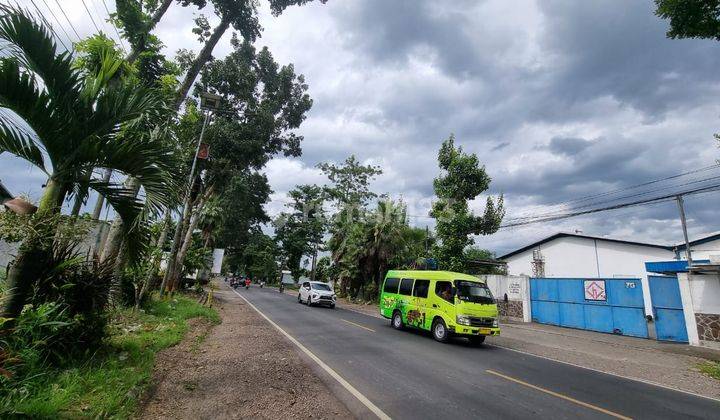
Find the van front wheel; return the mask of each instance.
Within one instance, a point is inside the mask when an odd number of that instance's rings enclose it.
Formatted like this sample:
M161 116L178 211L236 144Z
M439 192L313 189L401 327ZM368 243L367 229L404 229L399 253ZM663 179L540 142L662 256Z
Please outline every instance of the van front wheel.
M393 314L392 321L391 319L391 324L393 328L399 330L403 329L403 325L402 316L400 311L395 311Z
M434 339L440 342L447 342L449 338L449 333L445 323L442 319L438 318L433 322L432 327L432 331Z

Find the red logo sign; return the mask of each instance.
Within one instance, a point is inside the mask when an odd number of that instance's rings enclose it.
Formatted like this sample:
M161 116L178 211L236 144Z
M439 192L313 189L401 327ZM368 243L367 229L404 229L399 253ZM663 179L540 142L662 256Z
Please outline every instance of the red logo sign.
M585 298L587 300L604 301L606 300L605 281L603 280L585 280L584 284Z
M208 159L209 155L209 145L201 142L198 152L197 158L200 159L204 159L202 160Z

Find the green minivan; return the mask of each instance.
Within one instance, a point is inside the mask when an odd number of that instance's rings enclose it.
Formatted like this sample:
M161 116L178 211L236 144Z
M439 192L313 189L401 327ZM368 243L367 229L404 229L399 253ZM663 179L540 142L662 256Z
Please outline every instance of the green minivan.
M390 319L393 328L400 329L411 327L431 331L436 341L445 342L453 335L467 337L472 343L477 344L484 342L486 336L499 335L498 312L495 300L486 284L476 277L460 273L445 271L426 271L392 270L387 273L383 286L380 301L380 312L383 317Z

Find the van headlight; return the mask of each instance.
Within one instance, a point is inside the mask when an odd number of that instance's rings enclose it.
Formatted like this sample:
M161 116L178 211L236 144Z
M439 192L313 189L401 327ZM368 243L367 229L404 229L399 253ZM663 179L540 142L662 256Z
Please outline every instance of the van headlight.
M498 319L496 318L494 319L493 320L492 327L497 328L499 326Z
M470 319L468 316L462 315L457 315L456 318L456 323L462 325L467 325L467 326L471 325Z
M312 297L313 299L317 299L318 297L318 295L314 293L313 292Z

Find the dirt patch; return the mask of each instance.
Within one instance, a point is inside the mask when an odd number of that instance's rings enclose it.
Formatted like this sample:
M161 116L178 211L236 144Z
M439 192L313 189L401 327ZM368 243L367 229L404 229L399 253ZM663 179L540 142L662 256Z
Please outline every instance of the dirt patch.
M222 288L215 293L215 305L223 321L215 327L201 320L193 320L191 330L181 343L158 354L152 385L137 417L144 419L178 418L185 419L212 418L352 418L351 414L302 360L293 347L271 326L252 309L226 289Z

